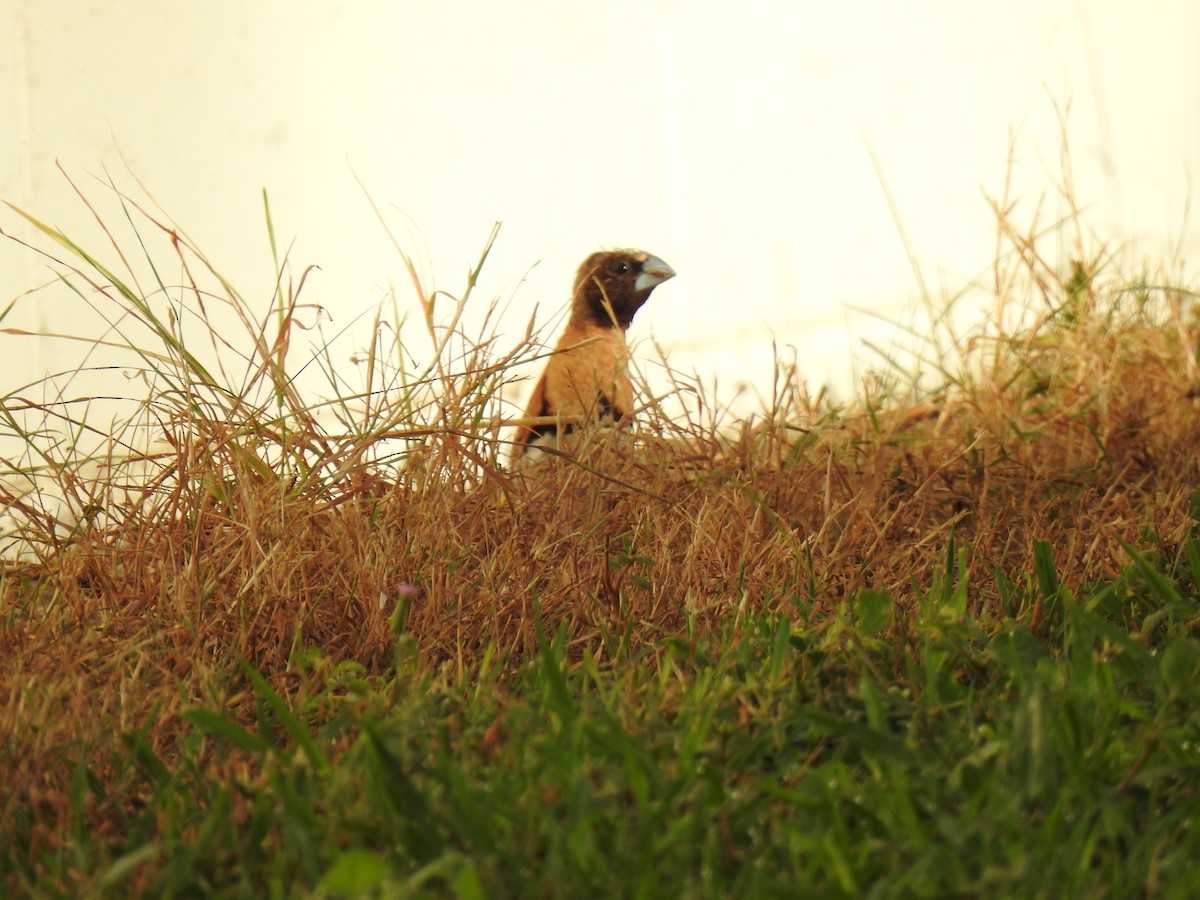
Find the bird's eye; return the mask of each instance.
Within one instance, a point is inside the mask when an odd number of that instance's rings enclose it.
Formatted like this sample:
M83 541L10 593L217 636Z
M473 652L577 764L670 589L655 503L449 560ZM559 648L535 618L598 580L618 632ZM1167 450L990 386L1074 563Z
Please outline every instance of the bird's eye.
M611 273L615 275L625 275L629 273L632 267L628 260L618 258L610 261L608 268Z

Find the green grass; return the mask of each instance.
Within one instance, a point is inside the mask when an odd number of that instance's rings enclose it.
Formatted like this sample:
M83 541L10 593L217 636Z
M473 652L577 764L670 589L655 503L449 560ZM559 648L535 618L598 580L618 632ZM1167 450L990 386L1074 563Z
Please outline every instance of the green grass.
M168 896L500 896L1189 897L1199 890L1200 646L1193 634L1200 540L1192 537L1184 560L1161 566L1139 557L1115 580L1074 595L1058 586L1051 559L1022 588L1000 575L1016 608L1045 604L1038 633L1017 618L968 613L975 586L959 577L949 547L945 581L921 599L911 620L895 621L892 597L864 591L834 619L814 625L798 597L792 615L765 616L745 609L711 642L668 635L654 648L626 654L616 634L604 664L560 635L541 638L538 655L507 679L488 661L462 676L416 672L410 638L400 636L395 674L370 679L352 662L333 665L314 652L298 654L299 688L286 700L249 666L243 673L256 698L255 722L237 725L215 706L191 706L184 716L193 727L173 761L158 758L135 728L104 749L116 756L117 780L104 783L78 762L71 796L76 810L110 806L125 837L117 843L79 828L63 847L35 852L15 841L0 851L0 869L10 886L38 893L37 871L80 870L82 892ZM211 748L246 760L241 778L211 778L201 761Z

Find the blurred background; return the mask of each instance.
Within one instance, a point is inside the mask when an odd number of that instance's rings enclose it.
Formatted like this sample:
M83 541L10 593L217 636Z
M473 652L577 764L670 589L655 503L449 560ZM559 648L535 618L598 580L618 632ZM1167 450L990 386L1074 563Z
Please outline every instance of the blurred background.
M506 304L497 330L515 345L534 311L550 342L579 261L597 248L634 246L659 254L679 272L641 312L629 336L649 360L656 340L677 368L698 373L725 401L769 390L773 345L794 350L806 380L845 392L874 361L863 341L886 343L911 318L922 287L937 298L989 280L997 223L988 198L1015 197L1014 219L1049 226L1070 210L1062 198L1064 144L1070 148L1069 182L1099 242L1177 272L1196 262L1200 232L1188 209L1200 162L1200 5L1190 0L1017 0L993 5L946 0L781 3L758 0L612 0L601 5L522 0L509 3L281 0L180 2L0 0L0 197L111 257L111 248L63 172L89 196L105 202L115 187L155 202L257 310L268 310L275 279L261 192L267 190L277 239L297 270L314 263L303 297L327 310L332 332L348 329L332 349L346 364L368 338L375 308L419 314L408 276L373 203L429 285L460 295L496 221L503 224L466 315L479 323L493 298ZM2 326L66 333L86 328L68 291L24 292L54 277L45 261L9 241L0 241L0 309L17 300ZM0 386L6 391L77 360L81 347L0 333ZM0 229L29 240L34 229L7 207L0 207ZM1064 242L1058 262L1066 272L1073 248ZM512 391L518 405L533 382ZM963 302L985 307L983 292Z

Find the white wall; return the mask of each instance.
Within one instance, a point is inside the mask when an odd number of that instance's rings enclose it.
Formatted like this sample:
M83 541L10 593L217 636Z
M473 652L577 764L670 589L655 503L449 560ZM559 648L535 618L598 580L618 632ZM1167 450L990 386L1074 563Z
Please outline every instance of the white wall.
M1131 241L1152 258L1177 253L1195 264L1200 232L1185 216L1191 179L1200 174L1200 3L1045 0L827 3L699 0L612 0L603 4L280 0L183 2L0 0L0 196L103 250L103 239L55 165L56 160L95 197L105 194L92 175L139 194L135 176L242 292L268 303L272 274L259 191L269 190L276 225L298 264L319 263L306 296L329 309L338 328L380 301L391 282L410 305L402 267L355 181L356 172L438 287L458 292L495 219L505 223L477 297L516 294L503 322L515 341L536 303L547 320L560 309L578 260L599 246L641 246L667 259L680 273L639 316L632 336L660 340L679 366L719 375L727 397L738 380L760 384L770 369L770 341L796 345L811 381L847 384L857 339L882 329L857 307L900 318L917 287L867 148L873 145L910 238L936 290L975 276L992 258L995 224L981 192L1000 193L1012 134L1022 216L1048 191L1046 223L1062 210L1053 198L1061 142L1054 104L1070 102L1069 129L1077 192L1100 236ZM0 333L0 385L7 389L79 355ZM58 332L80 326L70 302L52 291L22 299L7 321ZM31 254L1 244L0 307L49 275ZM31 229L0 207L0 228L21 237Z

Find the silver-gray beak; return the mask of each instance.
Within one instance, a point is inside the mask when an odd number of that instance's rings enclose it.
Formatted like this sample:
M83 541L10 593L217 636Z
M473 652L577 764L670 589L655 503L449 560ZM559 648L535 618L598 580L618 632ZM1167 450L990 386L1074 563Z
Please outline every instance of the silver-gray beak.
M634 291L642 291L651 289L675 276L676 272L663 260L653 255L648 255L642 265L642 269L634 283Z

